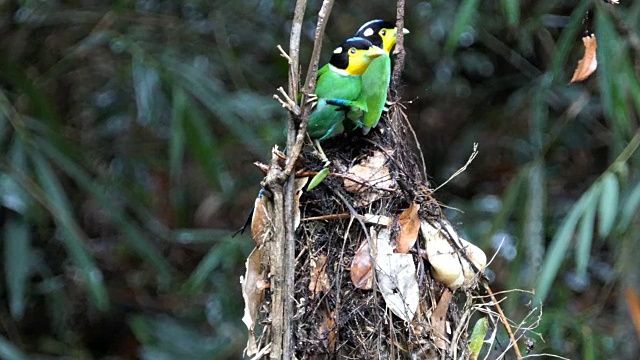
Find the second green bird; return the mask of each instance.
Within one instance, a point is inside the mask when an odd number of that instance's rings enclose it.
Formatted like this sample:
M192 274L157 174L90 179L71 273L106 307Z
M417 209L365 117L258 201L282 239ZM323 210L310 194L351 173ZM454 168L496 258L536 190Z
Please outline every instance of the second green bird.
M355 108L363 111L367 110L366 102L361 98L362 84L362 75L375 58L389 55L382 48L375 46L368 40L361 38L355 37L347 40L334 50L330 62L322 67L318 72L317 84L315 92L317 99L316 107L311 114L307 130L311 138L321 141L344 131L344 122L349 108Z

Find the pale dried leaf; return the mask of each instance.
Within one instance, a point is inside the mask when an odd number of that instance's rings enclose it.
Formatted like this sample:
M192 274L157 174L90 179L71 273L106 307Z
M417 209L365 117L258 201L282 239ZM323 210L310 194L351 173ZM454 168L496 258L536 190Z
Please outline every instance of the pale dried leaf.
M344 178L344 183L345 189L350 192L360 195L357 202L358 206L365 206L382 197L383 193L380 189L389 189L393 187L394 183L390 175L389 169L386 165L387 159L386 154L380 151L375 151L373 155L365 158L360 163L353 166L348 170L348 175L359 182ZM391 153L391 150L386 151Z
M261 270L262 264L263 249L259 248L255 248L248 257L245 264L246 270L245 275L240 277L240 281L242 288L242 293L245 304L242 320L248 329L248 341L245 350L246 355L250 356L254 354L258 351L254 330L257 321L259 309L261 304L264 291L264 283L265 281L263 272Z
M412 202L410 206L399 215L398 219L399 231L396 242L395 252L405 254L412 248L416 241L420 230L420 220L418 214L420 207L419 203Z
M295 184L294 209L294 229L297 229L301 222L301 214L299 202L300 198L303 193L303 189L306 185L309 179L308 177L295 178Z
M372 289L373 282L370 249L368 240L364 239L356 252L352 261L350 270L352 283L358 288L364 290L368 290Z
M449 308L452 298L453 293L449 289L445 289L436 307L432 313L430 317L431 323L431 328L434 333L435 343L436 347L440 349L446 349L446 344L447 334L446 330L447 326L447 312Z
M597 66L597 59L596 52L597 44L595 34L591 34L590 36L586 36L582 38L583 43L585 47L585 52L583 57L579 62L578 60L578 65L574 72L573 76L570 82L571 83L582 81L586 79L596 70Z
M261 189L254 203L254 208L252 216L251 229L252 238L258 246L270 240L271 236L273 235L272 222L272 203L270 198L265 193L264 189Z
M419 301L419 290L416 273L415 266L412 255L406 254L393 253L393 249L390 243L390 230L387 228L382 228L378 234L372 227L371 235L374 246L372 254L375 260L375 266L379 289L382 294L387 306L396 315L402 319L409 322L412 320L416 312Z
M331 287L328 276L326 273L326 265L327 255L319 255L316 259L312 258L310 262L311 268L311 274L310 278L309 289L311 292L311 299L315 298L316 294L323 292L328 292Z

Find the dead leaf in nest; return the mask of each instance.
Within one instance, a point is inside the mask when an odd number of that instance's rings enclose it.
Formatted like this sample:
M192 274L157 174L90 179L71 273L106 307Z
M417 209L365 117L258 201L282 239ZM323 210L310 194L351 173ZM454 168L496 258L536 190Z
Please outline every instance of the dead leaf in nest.
M360 206L365 206L382 197L381 189L389 189L393 187L394 183L390 175L388 167L386 166L387 158L386 154L380 151L375 151L372 156L363 159L360 163L353 166L348 170L348 175L355 180L344 178L344 185L346 190L352 193L360 195L356 202ZM390 149L386 152L393 153Z
M320 325L318 332L319 338L322 339L327 351L331 353L335 351L335 348L337 336L335 329L335 320L336 312L335 310L331 311L325 310L322 316L323 320Z
M265 282L264 275L261 270L261 265L263 253L263 249L259 248L255 248L248 257L245 264L246 268L246 274L240 277L240 282L242 286L242 293L245 304L244 313L242 320L247 327L249 333L247 345L244 351L249 357L258 351L254 330L256 324L265 286Z
M586 79L596 70L597 66L597 59L596 52L597 44L595 34L591 34L590 36L586 36L582 38L583 43L585 47L585 52L583 57L579 62L578 60L578 65L574 72L573 76L570 82L571 83L582 81Z
M297 229L301 222L301 214L299 202L300 198L303 193L303 189L307 183L309 178L307 177L300 178L295 178L295 185L294 208L294 230Z
M446 349L447 341L446 343L447 335L446 331L447 325L447 312L452 299L453 294L450 290L445 288L445 289L437 305L430 318L431 320L431 327L435 334L435 345L440 349Z
M356 252L352 261L350 270L351 272L351 280L356 287L363 290L371 290L373 282L370 249L369 244L367 239L364 239Z
M416 312L419 301L419 289L417 279L415 266L412 255L406 254L393 253L393 249L390 243L390 230L387 228L382 228L378 234L371 227L371 235L374 246L372 254L375 260L376 274L379 288L387 305L395 315L408 322L412 320Z
M326 265L327 255L320 255L315 259L312 258L310 262L311 268L311 273L310 278L309 289L311 292L311 299L315 298L316 294L323 292L328 292L331 287L328 276L326 273Z
M253 239L258 246L268 241L272 235L272 204L270 199L263 188L261 189L255 201L252 217L251 226L251 233Z
M407 254L416 242L420 229L420 220L418 216L418 211L421 206L417 203L414 202L398 216L399 231L396 243L395 252L398 253Z

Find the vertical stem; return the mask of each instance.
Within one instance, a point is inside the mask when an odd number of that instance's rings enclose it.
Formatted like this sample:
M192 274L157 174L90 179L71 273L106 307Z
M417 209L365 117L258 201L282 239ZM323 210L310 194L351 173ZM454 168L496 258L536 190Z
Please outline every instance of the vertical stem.
M321 8L318 14L318 18L314 40L314 45L309 67L307 73L305 84L303 89L303 93L310 94L314 92L317 78L317 73L324 32L334 1L335 0L323 0ZM301 104L302 113L299 130L295 138L295 142L291 140L292 132L290 126L287 146L289 150L289 155L285 171L288 176L292 173L295 161L298 157L300 153L306 132L307 126L309 120L310 108L306 105L304 95Z
M404 68L405 53L404 46L404 36L403 32L404 28L404 20L405 0L398 0L397 3L396 25L397 29L397 40L394 52L395 56L395 63L392 75L391 88L394 92L393 100L399 100L398 89L399 88L401 75Z

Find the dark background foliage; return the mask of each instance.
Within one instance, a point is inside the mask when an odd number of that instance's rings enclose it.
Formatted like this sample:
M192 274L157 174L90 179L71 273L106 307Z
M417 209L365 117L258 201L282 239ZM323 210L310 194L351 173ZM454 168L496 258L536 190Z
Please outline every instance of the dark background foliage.
M287 48L293 1L65 1L0 1L0 213L2 262L0 296L0 357L8 359L45 358L104 359L219 359L239 357L247 335L241 322L242 300L238 280L253 242L248 236L230 237L243 224L262 176L250 163L268 158L272 144L283 143L282 130L286 114L271 97L276 87L286 85L287 65L276 50L277 43ZM553 353L571 358L638 358L639 346L623 294L626 289L640 290L639 226L638 116L640 112L639 50L640 2L623 1L616 8L602 1L433 1L407 1L406 69L402 91L409 116L422 145L432 183L441 184L466 161L477 141L480 153L468 169L435 194L464 235L491 254L501 248L489 271L495 289L536 289L536 298L511 295L504 307L515 321L544 300L544 313L534 351ZM329 50L371 18L395 18L395 3L361 0L336 2L330 18L321 62L327 62ZM597 33L599 70L584 83L567 85L583 50L581 38L587 31ZM309 15L304 25L301 64L308 63L316 16ZM309 2L308 15L320 8L318 0Z

